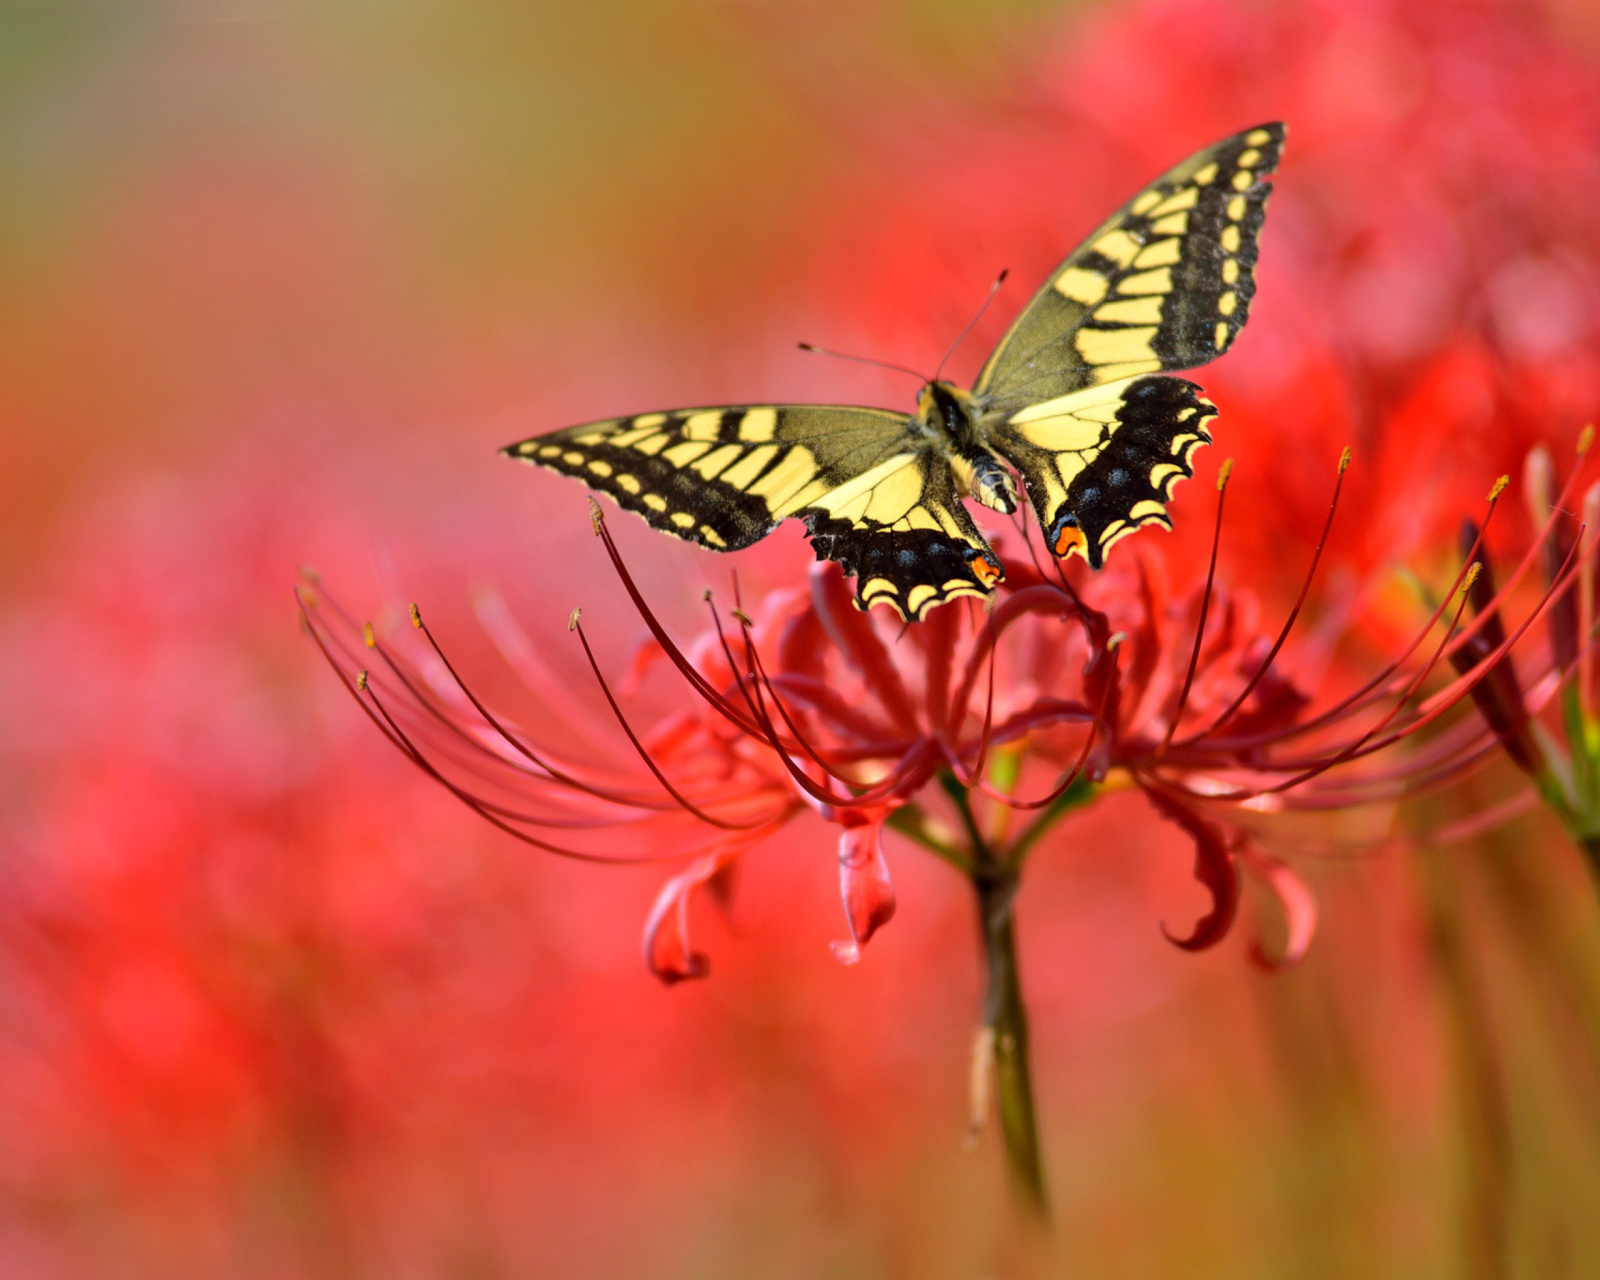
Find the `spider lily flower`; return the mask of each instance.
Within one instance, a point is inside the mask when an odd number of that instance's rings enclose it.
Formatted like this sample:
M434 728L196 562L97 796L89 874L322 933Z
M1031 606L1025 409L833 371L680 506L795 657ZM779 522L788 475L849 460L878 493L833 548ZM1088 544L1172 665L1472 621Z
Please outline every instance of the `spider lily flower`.
M543 851L600 862L672 857L688 864L663 886L644 928L647 965L666 983L706 976L709 960L691 944L692 902L703 893L726 905L738 860L806 808L838 827L837 866L848 934L833 949L848 964L896 909L883 832L890 827L957 868L973 884L989 979L975 1060L994 1067L1008 1157L1027 1201L1044 1206L1011 910L1027 857L1064 816L1107 790L1136 788L1194 843L1194 876L1211 897L1208 911L1186 931L1163 930L1177 947L1196 952L1220 943L1238 917L1242 875L1254 876L1279 901L1288 941L1275 959L1257 941L1257 962L1279 968L1303 957L1315 930L1315 901L1288 865L1267 852L1261 824L1269 815L1389 804L1464 776L1503 746L1524 769L1544 758L1530 728L1542 700L1571 673L1581 645L1521 684L1510 657L1532 624L1592 575L1592 541L1559 542L1555 516L1498 592L1483 561L1483 537L1507 481L1497 482L1447 590L1394 658L1342 696L1319 690L1307 662L1291 677L1278 660L1305 605L1336 514L1348 449L1298 599L1275 635L1260 628L1255 598L1216 580L1229 463L1222 468L1210 558L1202 581L1170 595L1149 563L1131 556L1076 583L1057 563L1012 555L1005 590L988 607L941 607L922 623L895 631L880 613L859 612L836 565L814 565L807 587L773 590L747 612L736 588L731 610L706 593L707 627L685 646L673 639L632 576L596 505L593 528L649 635L634 670L666 662L690 696L648 728L637 728L592 648L577 609L568 621L615 729L609 740L568 705L568 690L501 609L481 613L500 650L545 707L539 733L486 705L447 657L413 605L410 628L361 625L311 579L297 592L307 629L372 723L415 765L496 827ZM1550 581L1525 617L1509 629L1502 615L1549 547ZM982 1117L988 1073L974 1068L974 1116ZM564 710L570 732L551 732L552 715ZM1471 700L1484 716L1453 714Z
M665 885L645 928L650 969L667 982L705 975L708 960L689 943L690 902L703 890L725 902L736 861L806 808L838 827L838 870L849 935L834 950L848 964L895 910L882 838L889 825L975 878L1011 876L1060 816L1104 790L1136 787L1196 844L1196 877L1212 896L1211 910L1174 944L1197 951L1219 943L1237 916L1241 869L1262 879L1289 913L1293 961L1309 941L1309 894L1258 846L1261 815L1390 803L1462 776L1502 745L1519 766L1538 774L1547 758L1532 717L1578 661L1575 643L1522 687L1510 657L1535 617L1548 614L1558 628L1573 584L1593 585L1592 545L1561 544L1555 518L1498 593L1482 553L1483 525L1471 523L1466 556L1446 593L1399 655L1350 693L1331 699L1283 671L1277 660L1305 604L1336 512L1348 452L1298 599L1275 637L1260 630L1254 597L1224 588L1215 575L1228 468L1220 478L1216 533L1204 580L1169 599L1146 561L1127 558L1080 586L1056 567L1014 562L992 609L946 608L895 635L876 614L858 612L836 567L815 565L808 588L775 590L752 612L722 610L707 591L708 627L683 647L671 637L629 571L596 506L593 526L651 637L634 666L666 660L691 697L647 730L636 728L596 658L576 609L569 623L632 761L619 768L611 744L559 745L487 706L454 668L413 605L411 635L360 624L312 580L298 590L308 629L372 722L416 765L488 821L539 850L598 862L673 857L689 865ZM482 615L501 652L548 708L565 700L565 688L502 609ZM1502 612L1541 555L1551 575L1531 613L1508 634ZM1469 698L1485 713L1482 721L1449 716ZM1488 498L1492 515L1505 481Z

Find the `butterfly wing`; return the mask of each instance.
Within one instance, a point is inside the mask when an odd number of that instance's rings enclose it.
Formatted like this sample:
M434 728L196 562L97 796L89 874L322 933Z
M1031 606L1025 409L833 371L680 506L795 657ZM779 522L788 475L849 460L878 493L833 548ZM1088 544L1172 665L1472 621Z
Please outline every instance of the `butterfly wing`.
M1216 410L1192 382L1144 375L1205 364L1227 350L1248 316L1260 227L1284 136L1282 124L1268 124L1236 134L1184 161L1125 205L1052 274L997 347L976 381L974 397L990 441L1019 470L1050 546L1058 556L1078 552L1097 570L1113 544L1145 523L1170 526L1164 505L1178 481L1191 475L1192 453L1211 440L1205 426Z
M1112 545L1145 524L1171 525L1164 506L1177 482L1192 475L1191 458L1196 449L1212 441L1206 425L1217 411L1194 384L1177 377L1141 376L1074 393L1021 410L992 432L990 437L1021 474L1049 546L1060 557L1076 551L1098 570Z
M501 452L582 480L663 531L721 552L748 547L790 516L804 520L818 557L835 560L857 578L857 605L888 604L907 618L918 619L937 603L961 594L984 595L1003 575L998 561L959 502L948 463L930 451L904 414L869 408L767 405L692 409L652 413L577 426L514 444Z
M1244 324L1253 292L1258 236L1285 132L1283 124L1273 123L1243 131L1191 156L1127 203L1062 263L1028 304L991 355L974 385L974 396L997 410L1013 409L1143 373L1190 368L1208 362L1226 351Z
M960 501L948 461L927 450L894 456L879 467L825 494L801 511L818 558L835 560L857 580L857 607L887 604L905 620L920 621L934 606L961 596L986 596L1004 577L1003 568Z

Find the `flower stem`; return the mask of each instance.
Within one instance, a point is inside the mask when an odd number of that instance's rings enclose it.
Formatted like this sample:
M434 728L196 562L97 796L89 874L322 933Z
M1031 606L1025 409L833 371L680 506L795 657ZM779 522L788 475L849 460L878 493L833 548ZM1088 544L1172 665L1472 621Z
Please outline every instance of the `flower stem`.
M1041 1159L1031 1073L1028 1018L1022 997L1016 950L1014 903L1019 880L1015 873L994 868L977 871L972 880L976 892L987 974L982 1020L983 1027L992 1032L997 1103L1012 1187L1025 1213L1038 1220L1047 1219L1049 1211Z
M1031 1072L1029 1024L1022 995L1016 945L1014 906L1021 880L1018 860L1000 856L987 840L972 810L970 795L951 771L944 771L939 780L959 816L972 847L967 872L975 891L986 978L980 1027L992 1049L996 1099L1012 1189L1023 1215L1037 1224L1049 1218L1049 1207L1043 1172Z

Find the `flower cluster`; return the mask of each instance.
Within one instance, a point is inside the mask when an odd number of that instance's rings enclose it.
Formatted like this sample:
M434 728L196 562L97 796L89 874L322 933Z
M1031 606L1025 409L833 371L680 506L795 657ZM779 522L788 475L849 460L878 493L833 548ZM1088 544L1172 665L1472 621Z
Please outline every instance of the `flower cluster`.
M1291 962L1309 945L1315 909L1291 870L1261 849L1256 829L1267 815L1391 802L1462 776L1507 742L1515 759L1532 711L1511 668L1511 653L1531 624L1592 570L1593 555L1556 533L1559 495L1538 542L1497 593L1483 567L1482 535L1506 482L1497 483L1449 584L1397 655L1339 696L1317 686L1340 615L1329 609L1288 675L1283 646L1304 609L1336 511L1348 450L1298 597L1276 634L1262 630L1254 596L1219 584L1215 570L1228 470L1219 478L1216 532L1203 580L1171 591L1156 561L1128 555L1098 577L1040 563L1022 523L1003 592L988 610L954 605L896 633L879 615L857 611L835 566L816 565L807 588L776 589L747 611L740 599L725 613L707 591L707 629L685 646L672 638L627 568L597 506L593 526L649 635L634 672L665 659L690 696L646 731L636 728L596 658L577 610L569 621L634 766L619 770L612 747L554 727L566 690L501 608L484 615L497 645L545 707L529 727L489 708L455 669L413 605L411 639L358 624L313 580L299 590L307 627L369 717L412 762L493 824L540 849L592 860L635 860L648 828L650 850L670 848L689 865L663 887L645 930L646 961L667 982L705 975L708 961L689 942L690 902L702 888L725 901L736 860L806 807L839 828L837 861L849 937L834 949L848 963L896 908L882 837L888 825L974 877L1014 881L1030 851L1066 812L1108 789L1134 787L1192 839L1211 909L1174 944L1199 951L1223 939L1238 913L1241 869L1259 875L1287 910ZM1507 634L1501 614L1541 556L1551 575L1523 621ZM1539 707L1579 661L1572 644L1524 682ZM1472 699L1486 718L1451 714ZM1516 688L1516 723L1499 707Z

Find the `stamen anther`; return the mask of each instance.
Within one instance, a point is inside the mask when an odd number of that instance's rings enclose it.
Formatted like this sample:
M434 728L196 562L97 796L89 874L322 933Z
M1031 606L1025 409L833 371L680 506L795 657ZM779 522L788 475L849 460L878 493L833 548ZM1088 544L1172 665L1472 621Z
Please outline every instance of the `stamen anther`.
M574 608L569 615L568 626L569 633L575 630L578 626L581 615L581 607L579 608Z
M595 535L599 537L604 521L604 515L596 499L590 497L588 501L592 529Z
M367 688L369 675L367 669L361 669L358 673L356 679L356 687L358 691L365 692Z
M419 606L415 603L410 604L410 618L414 628L421 629L422 625L422 621Z
M1508 485L1510 479L1509 475L1502 475L1495 483L1488 494L1487 501L1492 502L1496 501L1500 495Z
M1350 464L1352 456L1352 451L1350 446L1345 446L1342 451L1338 465L1338 474L1342 476L1346 471Z
M362 636L365 647L372 649L376 649L376 639L374 629L371 622L363 623L362 630Z
M1233 466L1233 459L1230 457L1224 461L1220 467L1216 483L1216 487L1219 492L1223 490L1228 482Z
M1578 439L1576 451L1579 456L1585 455L1593 444L1596 429L1593 423L1585 425L1581 431Z

